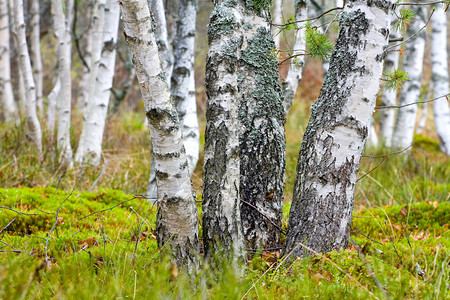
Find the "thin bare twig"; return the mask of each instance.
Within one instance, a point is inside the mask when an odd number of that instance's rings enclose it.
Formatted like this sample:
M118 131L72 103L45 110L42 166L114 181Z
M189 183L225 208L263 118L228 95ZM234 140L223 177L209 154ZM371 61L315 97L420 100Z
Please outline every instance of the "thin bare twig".
M109 163L109 158L107 158L103 166L102 170L99 175L96 179L93 184L89 190L90 191L92 191L98 183L100 179L103 175L104 174Z
M40 215L37 213L31 213L31 214L18 211L11 208L10 207L0 206L0 208L1 208L5 209L10 210L20 215L29 215L27 216Z
M445 97L448 101L448 96L449 98L450 94L446 94L435 98L423 101L419 101L406 104L402 105L382 106L376 106L375 109L377 110L384 109L397 108L401 108L417 104L424 103L432 102Z
M135 199L147 199L147 197L142 195L135 195L137 196L133 196L133 198L123 201L109 208L93 212L77 220L82 220L89 217L90 216L107 211L110 211L116 207L124 203L131 201Z
M4 228L0 230L0 234L3 233L4 229L5 230L16 221L16 218L15 218L7 224Z
M280 226L273 222L270 218L260 211L253 205L246 201L241 199L240 201L245 204L252 208L256 211L262 216L268 220L269 222L270 223L279 230L282 234L286 235L286 233Z

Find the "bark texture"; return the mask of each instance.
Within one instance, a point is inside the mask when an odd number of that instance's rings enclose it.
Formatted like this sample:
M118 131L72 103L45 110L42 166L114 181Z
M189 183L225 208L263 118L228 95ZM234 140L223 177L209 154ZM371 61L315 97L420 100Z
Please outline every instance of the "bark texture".
M194 49L195 41L197 0L180 0L178 6L178 19L176 33L174 40L174 62L171 80L171 91L178 114L182 128L183 140L189 164L189 170L191 174L194 171L198 161L199 153L199 131L196 104L195 89L194 66Z
M39 1L31 1L30 13L31 17L30 22L30 53L31 61L33 69L33 77L35 82L36 88L36 101L38 110L41 116L43 115L43 84L42 61L40 47L40 22Z
M394 5L390 1L380 0L376 1L366 0L347 0L345 8L340 18L339 33L330 63L330 68L325 77L320 96L311 109L311 117L302 142L298 161L296 178L284 253L293 257L307 255L309 251L301 246L299 242L318 252L324 252L347 247L351 222L355 187L360 160L368 134L368 128L374 107L383 65L384 49L388 42L390 18L390 12Z
M35 87L28 48L26 40L26 32L24 19L23 0L16 0L14 8L14 21L16 34L16 38L19 54L20 69L22 70L25 90L25 98L26 102L25 105L27 125L29 132L29 136L37 148L39 158L42 159L42 138L41 127L37 116L36 105L36 98Z
M292 54L294 57L291 61L289 71L287 76L282 85L284 93L283 107L285 116L288 114L289 110L292 105L299 83L302 77L302 73L305 63L304 56L306 52L305 33L305 28L303 25L299 25L299 27L296 32L295 37L294 49ZM307 16L306 1L304 0L295 0L295 20L298 21L306 20Z
M56 41L58 45L58 76L61 84L61 88L57 100L57 112L58 116L57 129L57 147L60 154L60 161L63 163L71 164L72 158L72 150L70 142L71 103L71 83L70 60L70 46L68 42L68 33L71 30L66 28L70 24L63 12L62 4L61 1L56 0L52 0L52 8L54 32ZM66 10L70 10L68 6Z
M445 6L443 5L437 5L436 10L431 20L432 34L431 38L432 46L431 54L432 60L432 76L434 97L437 97L449 94L449 83L447 47L447 22L446 15L444 11ZM440 141L440 150L450 156L450 111L448 99L450 98L448 95L447 98L442 98L433 102L433 108L435 125Z
M97 20L99 24L95 24L93 33L100 32L98 39L93 39L97 45L93 47L92 56L91 74L89 98L79 145L75 159L76 162L90 163L97 166L100 163L103 135L107 112L113 80L115 67L116 48L120 11L119 5L114 0L99 1L99 5L105 6L98 8Z
M179 119L171 97L164 72L159 58L152 17L146 0L122 0L120 3L122 7L122 18L124 26L124 35L130 47L141 91L143 97L152 140L152 144L155 160L158 194L157 233L158 247L168 246L179 266L185 266L190 272L198 268L198 214L195 199L193 195L190 179L188 164L182 140L182 134Z
M2 100L3 112L4 119L8 122L16 120L18 116L13 93L11 82L10 57L10 40L8 6L8 0L0 0L0 96Z
M279 244L282 208L284 180L285 157L284 118L282 104L282 95L279 83L278 68L276 58L271 55L274 44L270 29L266 21L252 5L245 1L229 2L217 2L210 19L209 32L210 47L207 60L207 129L205 137L205 150L203 212L205 251L208 256L222 246L229 253L243 257L237 252L242 249L239 219L240 214L246 246L252 249L268 248ZM238 138L238 148L236 148L236 138Z
M392 143L392 137L394 128L395 118L395 110L391 109L382 109L380 112L380 118L379 122L380 126L380 137L382 141L387 147L391 147ZM398 68L399 59L400 43L394 42L387 51L388 51L386 55L383 72L385 74L391 73ZM382 93L382 106L392 106L396 105L397 97L397 91L392 89L387 89L384 85ZM394 26L398 19L393 16L392 17L390 35L390 39L396 39L400 37L400 35Z
M427 6L412 6L416 14L412 27L408 30L408 39L406 43L405 56L404 61L403 70L407 72L409 80L405 82L400 93L400 106L419 101L422 75L425 44L426 30L422 29L426 23L426 16ZM399 148L405 148L410 146L413 141L414 131L416 122L417 104L400 108L397 115L396 122L392 139L392 147Z

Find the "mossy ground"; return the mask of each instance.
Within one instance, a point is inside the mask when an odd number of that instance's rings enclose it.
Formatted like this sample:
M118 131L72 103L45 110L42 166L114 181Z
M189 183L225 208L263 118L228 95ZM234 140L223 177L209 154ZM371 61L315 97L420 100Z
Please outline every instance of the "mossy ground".
M437 151L434 140L427 137L418 138L411 154L387 156L379 167L382 158L363 158L359 177L371 172L360 180L357 186L350 247L346 250L312 257L284 266L278 257L279 252L261 252L250 260L245 278L236 277L224 264L224 271L218 274L205 267L194 282L158 253L154 231L156 208L143 199L134 197L145 193L150 163L148 133L142 122L144 117L139 107L137 112L119 114L111 118L106 129L104 153L101 165L97 167L63 169L57 164L57 152L47 150L44 163L39 163L20 126L0 127L0 170L0 205L17 211L0 208L0 299L28 298L97 299L134 298L138 299L197 298L230 298L287 299L307 297L316 298L385 298L385 292L395 299L414 298L445 299L450 291L450 236L449 232L450 214L449 194L450 163L447 157ZM283 224L287 225L300 140L307 122L309 103L296 101L286 123L287 147L286 199ZM193 175L194 187L201 201L201 167ZM378 155L388 153L387 149L366 149L366 155ZM74 136L78 135L78 127L74 126ZM22 212L35 215L21 215L16 212ZM46 253L51 263L45 263Z

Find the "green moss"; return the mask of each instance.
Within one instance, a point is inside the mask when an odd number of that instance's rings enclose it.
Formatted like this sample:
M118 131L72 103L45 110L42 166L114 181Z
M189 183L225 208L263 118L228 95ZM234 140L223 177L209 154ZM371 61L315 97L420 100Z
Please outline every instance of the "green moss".
M440 150L439 142L428 137L424 135L418 134L416 134L414 138L414 146L422 149L426 151L435 152L439 152Z

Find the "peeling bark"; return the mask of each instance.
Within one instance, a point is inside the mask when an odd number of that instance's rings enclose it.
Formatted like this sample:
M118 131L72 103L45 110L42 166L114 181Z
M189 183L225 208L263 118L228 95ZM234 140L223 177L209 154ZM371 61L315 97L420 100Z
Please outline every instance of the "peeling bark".
M426 23L426 16L427 6L412 6L416 14L415 20L412 24L412 26L408 31L408 39L406 43L406 49L403 68L407 73L409 80L405 82L400 93L400 106L414 102L419 100L421 84L425 46L426 29L422 30ZM405 148L410 146L413 141L414 131L416 122L417 104L400 108L397 115L396 122L392 139L392 147L399 148ZM413 2L420 2L417 0Z
M170 250L178 265L187 268L190 273L198 269L198 215L195 198L193 196L189 172L179 119L170 94L167 82L158 53L157 43L155 37L153 19L146 0L123 0L119 2L122 7L122 18L124 26L124 34L131 51L136 72L144 102L151 135L156 170L158 194L157 233L157 240L159 248L165 247Z
M384 0L347 0L345 8L340 18L339 33L330 63L330 68L325 77L320 96L311 109L311 118L304 135L299 155L294 193L284 251L284 255L292 256L290 259L310 253L307 249L303 248L299 242L318 252L325 252L347 247L352 216L354 192L360 160L368 134L368 128L376 100L383 64L383 52L388 42L390 18L390 12L394 7L392 2Z
M437 97L449 94L449 83L447 47L447 22L446 15L444 11L445 5L436 5L436 10L431 20L432 34L431 39L432 47L431 51L432 63L432 76L434 97ZM448 98L442 98L433 102L434 119L436 128L440 141L440 150L450 156L450 111Z

